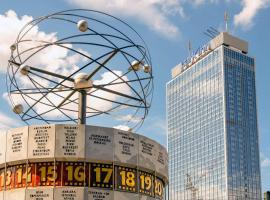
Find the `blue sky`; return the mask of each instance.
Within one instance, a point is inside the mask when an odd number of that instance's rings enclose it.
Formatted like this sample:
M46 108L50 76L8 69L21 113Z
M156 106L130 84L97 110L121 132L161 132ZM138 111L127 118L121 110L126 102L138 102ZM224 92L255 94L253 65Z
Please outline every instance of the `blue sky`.
M29 20L31 15L34 18L61 10L76 8L85 8L101 10L119 17L127 22L131 25L142 35L148 46L151 53L154 71L154 97L150 113L142 128L137 131L162 143L161 144L166 145L165 86L170 79L170 70L188 55L187 47L189 39L194 49L207 42L210 39L202 33L211 26L221 31L224 30L224 12L228 10L229 16L229 28L230 32L237 36L249 41L250 47L249 54L256 58L257 100L258 98L258 121L259 125L263 191L270 190L270 120L269 116L270 110L270 92L269 90L270 80L269 76L270 72L269 64L270 48L270 0L136 0L64 0L48 0L44 1L28 0L0 0L0 82L1 86L0 90L1 94L0 99L0 128L5 129L11 127L21 126L23 124L11 111L5 98L6 87L5 86L5 74L7 54L9 47L6 43L15 39L17 29L15 29L7 23L12 23L17 20L18 26L23 22ZM13 10L10 15L6 14L8 10ZM29 17L21 18L26 15Z

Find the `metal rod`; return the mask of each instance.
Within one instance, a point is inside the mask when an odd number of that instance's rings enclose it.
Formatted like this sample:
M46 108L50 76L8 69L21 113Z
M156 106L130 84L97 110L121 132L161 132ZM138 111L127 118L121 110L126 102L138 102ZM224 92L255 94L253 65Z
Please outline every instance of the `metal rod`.
M42 69L27 65L28 66L30 70L38 72L52 76L54 76L54 77L66 80L73 82L74 82L74 79L70 77L65 76L51 72L50 72L46 70ZM19 67L21 64L11 60L9 60L9 62Z
M114 90L109 89L104 87L100 87L99 85L93 85L92 87L97 89L102 90L106 92L115 94L119 96L126 97L124 98L132 99L136 101L139 101L140 102L144 100L140 99L139 99L135 97L129 95L123 94L125 93L118 92Z
M96 67L93 71L93 72L90 73L86 79L86 80L90 80L101 68L105 66L107 62L108 62L117 54L119 50L117 49L116 49L109 55L110 56L106 59Z
M229 16L227 10L224 15L225 24L226 32L228 32L228 26Z
M87 94L85 90L81 90L77 93L79 93L79 97L78 110L78 124L86 124L86 106L87 100L86 102Z
M71 98L71 96L73 96L76 92L76 90L74 90L70 92L63 100L57 107L58 108L60 108L65 102ZM80 92L79 91L79 93L80 93Z

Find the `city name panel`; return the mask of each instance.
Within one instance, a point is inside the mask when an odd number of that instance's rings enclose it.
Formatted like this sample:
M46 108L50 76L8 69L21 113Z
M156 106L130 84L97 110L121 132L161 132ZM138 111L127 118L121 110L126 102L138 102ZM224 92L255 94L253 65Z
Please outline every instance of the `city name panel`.
M146 200L163 199L165 195L165 188L168 183L168 156L165 148L149 138L133 133L110 128L80 125L46 125L42 126L32 126L12 129L4 133L0 133L0 200L94 200Z

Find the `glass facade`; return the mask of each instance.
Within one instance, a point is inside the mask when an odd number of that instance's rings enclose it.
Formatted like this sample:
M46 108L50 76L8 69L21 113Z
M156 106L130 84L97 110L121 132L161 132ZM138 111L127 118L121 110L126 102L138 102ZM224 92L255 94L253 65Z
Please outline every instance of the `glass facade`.
M167 111L168 139L170 184L169 199L172 200L224 200L261 199L258 139L255 83L254 64L254 59L230 49L224 46L220 46L177 76L167 84Z
M260 171L258 141L256 101L254 59L235 51L225 48L224 49L224 65L226 100L226 119L227 141L228 183L228 191L229 199L241 199L256 200L260 199L261 188L260 185Z

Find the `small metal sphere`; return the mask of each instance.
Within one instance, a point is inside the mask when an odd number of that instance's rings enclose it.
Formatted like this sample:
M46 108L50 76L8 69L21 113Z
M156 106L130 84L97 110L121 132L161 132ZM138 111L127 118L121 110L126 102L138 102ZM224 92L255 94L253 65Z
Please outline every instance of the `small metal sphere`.
M16 49L16 45L14 44L13 43L10 47L11 51L17 50Z
M136 71L140 70L141 66L141 63L138 61L136 60L132 62L131 67L132 70Z
M19 114L23 113L23 105L19 104L18 104L13 107L13 111L14 113Z
M151 66L150 66L146 64L147 65L144 65L143 69L145 73L150 73L151 71Z
M74 87L77 89L84 89L89 90L93 85L93 84L92 80L87 80L85 79L89 76L88 75L84 73L80 73L75 76Z
M80 31L83 32L87 31L88 27L88 24L86 20L80 20L79 22L78 20L77 26Z
M19 70L22 75L28 75L30 70L30 67L28 66L23 64L23 65L20 66Z
M76 80L82 79L86 79L88 75L85 73L79 73L77 74L76 74L74 78L75 80L76 83Z

